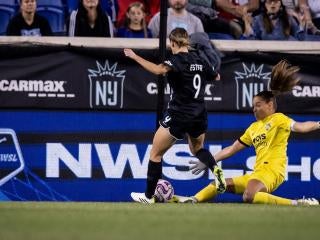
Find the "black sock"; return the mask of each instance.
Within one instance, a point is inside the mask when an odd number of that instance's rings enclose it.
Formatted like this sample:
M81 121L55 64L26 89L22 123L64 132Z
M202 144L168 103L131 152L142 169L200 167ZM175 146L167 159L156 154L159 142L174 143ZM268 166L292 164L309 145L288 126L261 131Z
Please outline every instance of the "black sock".
M146 197L151 198L154 194L154 193L158 180L162 178L162 162L155 162L151 160L150 160L148 164L147 179L147 185L145 193Z
M203 148L201 149L196 153L196 157L203 163L212 171L213 171L214 166L217 165L217 164L212 154L206 149Z

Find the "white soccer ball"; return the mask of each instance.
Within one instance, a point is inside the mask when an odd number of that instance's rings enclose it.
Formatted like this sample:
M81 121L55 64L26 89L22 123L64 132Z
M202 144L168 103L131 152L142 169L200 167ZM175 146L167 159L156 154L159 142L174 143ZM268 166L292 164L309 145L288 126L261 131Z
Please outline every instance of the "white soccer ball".
M169 181L161 179L159 179L156 187L155 192L154 194L158 201L161 202L167 202L172 199L173 195L174 195L174 191L173 187Z

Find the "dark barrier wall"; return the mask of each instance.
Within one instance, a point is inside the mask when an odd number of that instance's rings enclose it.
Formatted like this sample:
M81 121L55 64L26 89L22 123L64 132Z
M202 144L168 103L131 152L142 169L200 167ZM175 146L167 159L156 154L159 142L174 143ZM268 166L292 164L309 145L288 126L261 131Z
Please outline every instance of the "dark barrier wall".
M129 201L130 191L144 191L148 159L155 125L156 89L156 77L149 74L130 60L123 57L122 49L99 49L64 46L2 46L0 52L0 199L4 200L77 201ZM301 67L301 85L279 101L280 109L298 121L319 120L320 93L319 70L319 56L259 53L229 53L224 57L221 71L222 81L207 84L206 99L209 111L209 129L206 145L214 153L238 138L254 119L251 113L251 99L254 94L266 88L270 75L271 66L284 57ZM283 197L299 198L304 195L320 198L320 135L319 131L307 134L292 134L288 148L288 158L289 164L286 182L275 192ZM175 145L164 157L163 176L172 182L177 194L192 195L212 180L213 176L207 173L196 177L187 171L185 166L192 157L189 152L187 143L183 141ZM226 177L241 175L252 170L254 159L254 149L247 149L229 160L222 162ZM140 54L151 60L157 60L156 50L137 50ZM218 197L216 201L241 201L241 196L235 197L227 194ZM170 89L166 88L166 96L170 94Z
M100 49L76 47L38 46L10 46L0 45L0 53L7 53L0 61L0 103L3 108L31 108L64 109L131 110L154 111L156 107L157 77L147 72L131 60L124 57L122 49ZM228 53L223 59L221 72L222 80L218 82L208 82L206 89L206 100L209 111L238 112L251 112L251 101L254 94L267 88L271 73L271 67L281 59L287 59L293 64L301 66L301 84L285 97L279 98L279 109L291 113L320 113L320 82L318 76L320 76L320 55L298 55L267 53ZM156 50L138 50L139 54L153 61L157 60ZM170 92L169 86L165 92L168 99Z

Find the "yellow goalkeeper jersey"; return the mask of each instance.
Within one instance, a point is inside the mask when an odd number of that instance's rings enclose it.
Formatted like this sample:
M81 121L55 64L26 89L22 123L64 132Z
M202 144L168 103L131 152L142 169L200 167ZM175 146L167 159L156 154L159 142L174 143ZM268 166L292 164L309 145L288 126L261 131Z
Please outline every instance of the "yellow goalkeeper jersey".
M270 168L284 176L286 170L287 162L287 148L288 140L291 130L292 119L281 113L275 113L262 120L257 121L253 123L249 126L245 132L239 139L240 142L248 146L252 145L255 147L256 157L256 161L254 166L254 170L262 170L268 168Z

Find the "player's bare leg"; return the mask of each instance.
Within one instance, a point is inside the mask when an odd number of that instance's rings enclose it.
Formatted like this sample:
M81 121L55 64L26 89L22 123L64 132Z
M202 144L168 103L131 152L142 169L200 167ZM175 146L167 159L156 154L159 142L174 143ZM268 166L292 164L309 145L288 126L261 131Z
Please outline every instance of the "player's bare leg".
M162 176L162 157L167 150L175 143L176 139L170 135L169 130L160 126L155 134L151 151L150 156L150 160L148 164L147 180L147 184L146 191L143 193L131 192L131 196L134 201L144 203L154 203L155 201L154 196L153 198L155 188L158 181Z

